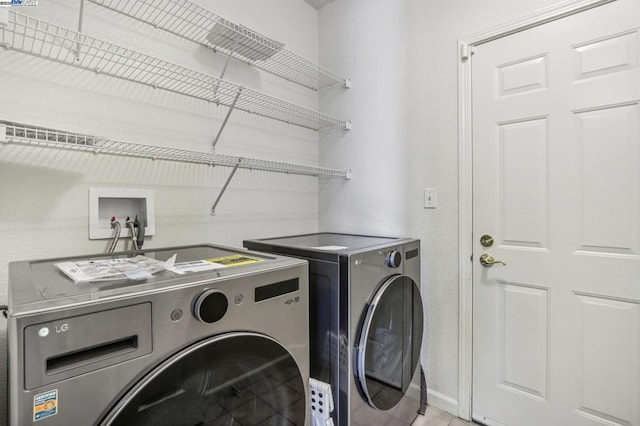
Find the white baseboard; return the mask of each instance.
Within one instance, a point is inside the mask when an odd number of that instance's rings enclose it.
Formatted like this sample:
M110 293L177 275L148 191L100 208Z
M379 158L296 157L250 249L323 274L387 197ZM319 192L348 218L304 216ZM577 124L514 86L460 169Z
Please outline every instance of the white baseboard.
M427 388L427 404L447 412L457 417L458 417L458 401L451 397L447 396L429 388Z

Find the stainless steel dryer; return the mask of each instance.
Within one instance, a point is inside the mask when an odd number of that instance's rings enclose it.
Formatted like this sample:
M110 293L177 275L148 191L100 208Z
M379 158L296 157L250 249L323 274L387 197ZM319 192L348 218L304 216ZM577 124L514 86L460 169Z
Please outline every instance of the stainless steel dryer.
M298 257L309 261L310 283L310 325L311 377L331 384L334 401L334 423L340 426L386 424L390 421L401 424L411 424L426 402L426 397L421 390L419 361L423 330L423 308L420 295L420 240L330 233L312 234L244 241L243 245L249 249Z
M77 425L218 425L257 424L300 425L309 423L308 402L308 269L306 261L209 245L147 250L143 255L164 261L176 254L176 266L196 271L182 274L165 270L144 281L125 280L76 285L53 265L62 260L126 259L133 254L96 255L81 259L56 259L16 262L9 265L8 351L9 357L9 399L10 425L64 426Z

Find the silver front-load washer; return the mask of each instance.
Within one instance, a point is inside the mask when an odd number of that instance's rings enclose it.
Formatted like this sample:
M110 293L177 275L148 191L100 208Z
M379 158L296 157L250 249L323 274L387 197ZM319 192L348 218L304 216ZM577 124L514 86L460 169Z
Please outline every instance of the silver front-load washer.
M243 245L249 249L298 257L309 261L311 377L329 383L333 394L335 410L332 414L334 423L340 426L398 424L411 424L419 412L424 412L426 401L425 387L421 382L420 354L423 330L423 308L420 292L420 241L415 239L332 233L309 234L244 241Z
M173 271L165 270L141 281L123 280L75 284L54 265L62 261L80 261L104 259L106 255L77 258L15 262L9 265L8 350L9 358L9 425L65 426L106 425L300 425L309 423L308 402L308 266L306 261L210 245L149 250L141 254L164 262L177 254ZM133 253L116 253L107 257L114 259L129 258Z

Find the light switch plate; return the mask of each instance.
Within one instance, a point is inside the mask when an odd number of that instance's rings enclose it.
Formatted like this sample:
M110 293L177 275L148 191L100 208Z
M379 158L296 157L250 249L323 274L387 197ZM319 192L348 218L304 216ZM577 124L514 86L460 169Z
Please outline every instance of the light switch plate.
M435 209L437 206L437 192L435 188L425 188L424 191L424 208Z

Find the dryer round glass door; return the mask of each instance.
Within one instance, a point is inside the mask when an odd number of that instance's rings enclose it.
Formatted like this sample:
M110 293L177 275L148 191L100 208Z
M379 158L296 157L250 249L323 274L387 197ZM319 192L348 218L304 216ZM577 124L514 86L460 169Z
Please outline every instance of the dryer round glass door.
M269 337L252 333L231 333L210 338L185 349L163 362L125 394L103 421L103 425L123 426L166 425L185 425L290 424L301 425L305 423L305 384L295 360L283 346Z
M386 280L374 295L367 307L362 324L356 354L356 374L363 396L372 407L384 410L392 408L400 401L407 391L419 362L423 330L423 311L419 288L411 278L403 275L395 275Z

